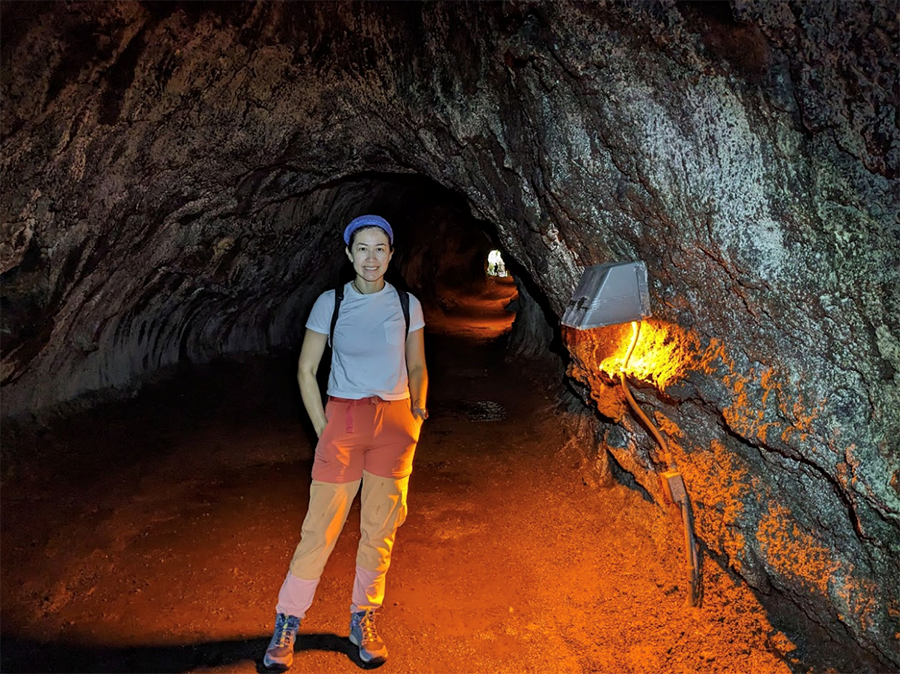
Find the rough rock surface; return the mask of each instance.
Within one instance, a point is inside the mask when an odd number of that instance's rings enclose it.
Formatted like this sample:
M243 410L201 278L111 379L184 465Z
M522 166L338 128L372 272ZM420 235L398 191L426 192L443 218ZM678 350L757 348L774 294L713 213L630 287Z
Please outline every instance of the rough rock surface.
M295 344L309 302L336 277L341 248L333 233L352 215L389 202L402 211L395 181L416 175L453 194L501 243L544 307L559 317L584 266L614 259L644 259L649 266L654 317L646 332L672 353L672 372L645 372L637 393L670 440L697 509L697 533L708 553L718 556L764 596L782 596L841 640L857 643L885 666L900 666L896 637L900 587L900 232L898 228L897 15L891 2L794 2L756 0L728 3L2 3L2 406L6 417L37 411L89 391L122 386L174 362ZM631 420L599 362L615 348L612 335L571 333L572 375L599 406L613 457L658 499L653 440ZM415 184L401 182L400 196L415 193Z

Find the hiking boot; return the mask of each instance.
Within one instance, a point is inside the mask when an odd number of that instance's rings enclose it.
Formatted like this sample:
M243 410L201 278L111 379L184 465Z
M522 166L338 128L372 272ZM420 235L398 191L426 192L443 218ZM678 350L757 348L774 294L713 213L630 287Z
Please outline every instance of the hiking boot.
M290 667L293 660L294 646L301 619L297 617L279 613L276 618L274 633L264 656L264 667L271 668L286 669Z
M354 613L351 616L349 640L359 648L359 654L362 661L367 664L381 664L386 661L388 653L387 647L378 635L374 622L375 610L371 609Z

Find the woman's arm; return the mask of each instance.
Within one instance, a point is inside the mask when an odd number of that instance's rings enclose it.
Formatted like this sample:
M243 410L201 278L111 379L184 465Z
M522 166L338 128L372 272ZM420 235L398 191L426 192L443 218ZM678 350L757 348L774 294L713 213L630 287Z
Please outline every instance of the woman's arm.
M406 342L406 357L411 405L413 413L420 421L427 417L426 406L428 382L428 376L425 359L424 338L424 328L409 333Z
M321 394L316 376L327 342L327 335L307 329L304 338L298 364L297 378L304 406L318 437L322 433L327 423Z

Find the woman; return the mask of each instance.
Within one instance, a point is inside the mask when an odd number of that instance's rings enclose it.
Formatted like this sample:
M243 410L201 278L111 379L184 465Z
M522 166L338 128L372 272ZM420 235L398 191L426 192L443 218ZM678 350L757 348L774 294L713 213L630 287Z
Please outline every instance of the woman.
M393 253L393 231L387 220L375 215L363 215L351 221L344 231L345 248L356 276L343 287L343 299L336 304L334 290L325 292L316 300L308 320L298 366L298 380L304 405L319 438L313 465L309 507L289 571L279 594L275 630L263 661L267 667L291 667L296 632L312 601L321 573L347 518L353 500L362 483L359 547L351 607L350 640L359 647L360 659L373 665L386 661L388 650L377 634L373 616L383 603L386 574L397 529L406 517L407 486L422 422L427 418L426 397L428 379L424 353L424 320L420 302L409 294L407 320L399 292L383 278ZM316 374L332 329L332 361L327 406L323 407ZM331 323L337 309L337 322Z

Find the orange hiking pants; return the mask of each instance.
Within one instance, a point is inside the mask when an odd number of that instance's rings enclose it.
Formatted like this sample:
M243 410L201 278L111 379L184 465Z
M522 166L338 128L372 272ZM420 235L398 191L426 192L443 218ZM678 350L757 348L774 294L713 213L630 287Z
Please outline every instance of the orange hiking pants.
M389 401L374 396L357 400L330 398L326 406L327 424L317 444L312 474L314 480L336 483L349 482L361 479L364 470L374 475L386 478L400 478L408 476L412 471L413 458L420 431L420 422L413 416L408 399Z
M303 617L312 602L318 580L344 526L351 506L361 483L360 539L357 552L357 567L351 607L352 611L380 607L383 601L385 581L397 529L406 519L408 481L421 424L412 414L408 400L386 401L375 397L358 400L330 399L326 407L327 424L317 444L312 476L309 507L301 529L301 540L296 549L287 576L280 592L277 612Z

